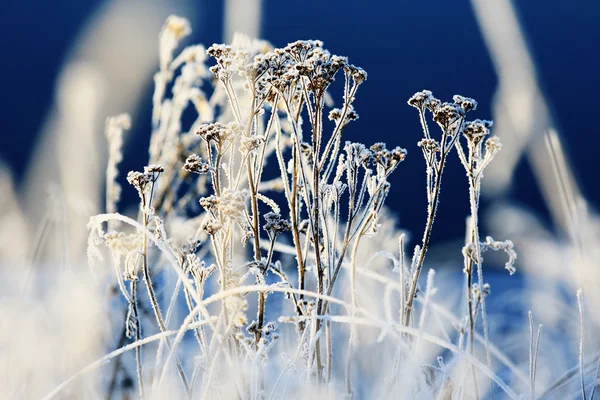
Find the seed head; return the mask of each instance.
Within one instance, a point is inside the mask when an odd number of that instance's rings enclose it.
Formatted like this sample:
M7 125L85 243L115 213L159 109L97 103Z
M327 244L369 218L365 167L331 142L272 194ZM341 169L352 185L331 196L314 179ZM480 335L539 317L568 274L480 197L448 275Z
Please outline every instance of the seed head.
M191 154L186 160L183 169L191 173L201 174L205 174L211 171L212 167L207 163L202 160L201 157L195 154Z
M431 91L427 90L422 90L424 91L417 92L410 97L408 101L409 105L418 109L422 110L426 103L427 104L430 100L434 99Z
M462 109L465 113L476 109L478 104L474 99L466 97L464 97L460 95L454 95L453 98L455 104L462 108Z
M468 122L465 125L463 132L464 135L471 144L477 144L481 142L485 136L489 135L489 128L493 125L493 121L482 120L476 119L476 120Z
M270 239L273 240L280 234L291 229L290 223L286 220L281 218L280 213L270 212L264 215L266 222L264 226L264 229L267 233Z

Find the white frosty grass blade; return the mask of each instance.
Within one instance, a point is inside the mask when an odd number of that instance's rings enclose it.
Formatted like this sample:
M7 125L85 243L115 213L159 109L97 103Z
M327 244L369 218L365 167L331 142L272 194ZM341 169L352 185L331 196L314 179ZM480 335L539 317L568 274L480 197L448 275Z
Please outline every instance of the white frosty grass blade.
M521 371L499 348L490 343L490 351L502 364L509 368L512 374L523 383L528 385L529 381L528 376ZM399 291L403 290L400 283L374 271L362 268L358 268L357 273L382 284L388 285ZM461 320L441 305L431 299L430 304L431 309L438 315L443 317L452 323L459 324ZM286 254L295 255L295 249L288 245L280 244L276 244L274 248L278 251ZM478 342L483 344L486 340L481 335L475 332L475 338ZM346 262L341 265L345 268L350 268ZM422 299L418 298L417 301L422 303Z
M137 230L146 234L148 239L156 245L167 259L174 270L182 281L184 285L189 290L195 301L199 303L201 300L199 294L194 286L189 281L185 272L181 270L177 261L177 257L173 250L169 248L167 244L157 238L154 233L149 230L144 228L140 223L130 218L117 213L111 214L101 214L91 217L87 227L92 227L111 220L115 220L123 222L136 228Z
M196 314L206 309L209 304L226 298L230 296L261 291L300 294L317 298L321 298L335 304L343 306L348 310L353 310L356 312L364 315L364 323L368 323L378 327L395 339L399 345L404 345L400 333L405 333L417 337L421 334L421 339L437 345L463 357L490 378L512 399L517 399L517 395L497 376L483 364L454 345L446 342L442 339L426 333L420 333L420 330L399 325L392 327L377 319L368 311L361 308L355 308L350 304L337 298L325 295L320 295L314 292L296 289L265 285L254 285L252 286L244 286L238 287L217 293L204 300L199 304L195 308L188 316L185 322L181 327L178 333L179 341L176 339L172 346L171 351L165 361L165 365L168 365L172 358L177 345L180 341L184 332L190 327L189 323ZM312 316L305 319L324 319L329 318L326 316ZM353 319L352 317L346 317L340 321L351 323ZM163 370L163 378L165 371Z
M86 373L98 368L112 359L128 351L149 343L177 334L177 331L167 331L165 332L156 334L132 343L114 351L95 361L74 374L70 377L54 388L51 392L44 396L42 400L49 400L53 398L57 395L76 379ZM210 321L202 321L189 325L189 329L193 329L208 323ZM216 319L215 317L211 317L211 319Z

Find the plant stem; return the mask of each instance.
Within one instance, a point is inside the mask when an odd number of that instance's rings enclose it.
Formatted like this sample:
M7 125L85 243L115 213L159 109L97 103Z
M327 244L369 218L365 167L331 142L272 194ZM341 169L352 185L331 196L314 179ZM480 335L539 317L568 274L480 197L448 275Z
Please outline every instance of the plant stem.
M160 331L164 333L167 330L161 315L160 310L152 284L147 259L147 236L148 216L145 211L147 206L146 203L145 196L142 196L142 203L143 211L142 209L143 223L143 241L142 258L143 262L142 269L144 281L146 285L149 297ZM188 397L190 392L190 387L186 377L180 360L177 357L176 362L177 370ZM170 339L165 338L166 345L170 348Z
M134 316L136 324L136 341L139 341L141 338L141 326L139 314L137 304L137 281L132 279L131 284L131 298ZM142 362L142 353L141 346L137 346L135 350L136 366L137 376L139 388L140 396L143 400L145 398L144 391L143 379Z
M432 201L429 205L426 226L422 241L422 245L408 296L404 324L408 327L410 319L420 274L429 243L436 212L439 200L441 185L441 181L448 151L443 150L440 158L439 167L437 173ZM444 149L445 145L446 134L444 132L441 143L442 143L441 148Z

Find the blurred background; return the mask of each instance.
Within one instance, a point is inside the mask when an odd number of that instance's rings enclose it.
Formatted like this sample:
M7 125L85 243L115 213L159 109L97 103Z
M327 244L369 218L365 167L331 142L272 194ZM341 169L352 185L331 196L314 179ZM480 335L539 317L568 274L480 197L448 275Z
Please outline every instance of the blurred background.
M600 40L600 3L592 1L566 2L558 0L545 1L542 8L538 2L501 2L432 0L427 2L343 0L290 2L269 0L191 1L86 0L79 1L4 0L0 26L6 56L0 66L3 83L0 158L5 165L4 176L11 175L15 190L22 196L35 188L35 203L50 190L34 178L44 171L49 179L40 181L66 188L58 170L50 166L68 157L76 165L77 153L87 152L83 158L94 175L80 178L89 181L101 177L105 160L103 125L107 116L126 111L134 116L132 131L128 134L122 172L141 167L146 162L146 147L150 130L152 75L157 67L157 36L165 17L174 12L190 18L194 31L185 44L224 42L236 31L257 35L279 47L298 39L321 39L332 53L346 56L369 73L368 83L361 88L355 105L362 119L347 130L347 139L369 143L380 141L407 148L410 156L392 179L393 188L387 205L398 215L401 227L419 236L425 219L423 161L415 142L422 136L416 112L405 103L413 92L428 88L441 100L450 100L453 94L467 95L480 101L476 117L496 120L496 132L506 145L487 181L485 206L504 199L529 208L551 228L556 228L539 182L533 176L542 168L527 152L529 147L544 146L537 140L549 127L557 131L580 190L593 207L600 201L600 191L597 187L597 148L595 95L600 89L598 44ZM462 240L468 207L466 186L461 166L453 159L447 175L433 241ZM82 196L79 207L99 208L102 188L89 191L81 181L72 189ZM17 201L27 217L36 215L23 196ZM58 135L68 142L62 147L51 136ZM126 191L125 198L134 199L133 191Z

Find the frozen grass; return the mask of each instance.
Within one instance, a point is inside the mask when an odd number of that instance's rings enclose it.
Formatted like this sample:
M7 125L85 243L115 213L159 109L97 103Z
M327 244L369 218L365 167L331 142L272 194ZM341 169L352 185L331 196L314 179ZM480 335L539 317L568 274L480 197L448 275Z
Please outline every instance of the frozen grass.
M115 349L102 357L95 353L65 367L58 376L32 388L25 382L11 385L9 395L60 397L140 398L433 398L437 399L524 398L564 398L571 395L594 398L600 374L600 359L586 339L584 315L583 295L578 291L579 319L573 304L561 305L570 312L577 345L567 341L570 331L555 339L544 337L541 324L535 331L532 312L522 330L505 337L493 333L494 321L485 304L492 290L483 273L483 254L489 250L505 252L507 273L514 274L517 255L510 240L481 239L479 205L484 169L500 167L491 162L502 147L498 138L490 135L491 121L467 118L478 108L475 100L459 95L444 103L425 90L412 96L407 103L417 110L424 136L417 144L425 160L426 204L423 235L411 254L405 253L406 235L397 229L384 206L390 188L389 177L407 156L407 150L378 143L369 146L343 141L344 129L359 118L353 104L360 86L367 80L366 72L324 49L321 41L299 41L277 50L265 42L236 35L231 45L190 46L177 53L180 40L191 32L188 21L172 15L160 33L160 70L156 73L148 166L126 175L130 187L121 188L118 182L124 132L132 125L126 114L107 119L106 129L109 151L106 178L106 212L89 219L88 260L97 287L115 288L109 305L100 294L81 308L94 306L93 320L82 318L88 326L104 325L106 338L118 337ZM462 286L429 268L425 285L420 277L426 265L446 164L451 157L457 157L466 174L470 215L462 253L464 281ZM118 205L122 190L135 190L139 196L138 216L121 214ZM560 358L568 372L558 375L552 348L566 342L580 358L572 369L572 352ZM331 89L334 78L342 81L341 95ZM187 107L195 112L194 120L186 127ZM98 308L108 315L104 324ZM590 260L579 253L578 263Z

